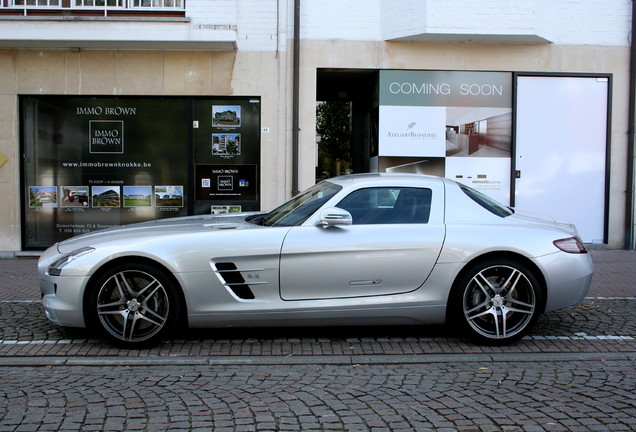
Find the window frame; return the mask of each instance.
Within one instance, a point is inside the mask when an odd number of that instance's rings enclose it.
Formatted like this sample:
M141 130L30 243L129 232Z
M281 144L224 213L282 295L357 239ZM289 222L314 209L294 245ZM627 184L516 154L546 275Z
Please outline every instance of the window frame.
M428 224L430 220L433 197L433 189L425 187L405 186L373 186L369 187L361 188L351 192L336 204L337 207L347 211L352 214L353 225L385 225L408 224ZM376 206L362 207L353 208L347 201L355 199L355 195L360 193L380 190L399 191L399 192L390 206L382 205L382 197L376 197ZM418 203L409 211L412 212L411 221L408 216L402 220L399 219L399 209L400 197L403 191L414 191L423 192L427 195L423 198L428 202ZM423 215L417 213L424 208L427 212ZM361 212L367 212L363 217ZM376 214L367 214L372 211Z

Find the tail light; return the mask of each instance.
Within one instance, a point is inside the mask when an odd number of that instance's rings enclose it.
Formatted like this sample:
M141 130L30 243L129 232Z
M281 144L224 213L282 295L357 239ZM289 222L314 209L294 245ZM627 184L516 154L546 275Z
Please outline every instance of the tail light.
M588 252L581 240L577 237L570 237L567 238L556 240L553 243L556 247L562 251L567 253L578 254L584 254Z

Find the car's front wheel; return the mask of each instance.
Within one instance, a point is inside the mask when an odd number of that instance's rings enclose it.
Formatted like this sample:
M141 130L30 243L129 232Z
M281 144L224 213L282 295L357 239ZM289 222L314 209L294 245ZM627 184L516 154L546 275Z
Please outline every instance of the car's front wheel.
M145 264L123 264L111 269L96 280L89 294L85 311L89 326L98 328L107 338L121 346L129 348L143 348L153 345L171 333L174 329L181 311L181 304L174 281L161 269Z
M539 315L542 302L542 294L539 282L531 270L516 261L505 259L498 259L481 262L470 269L457 284L453 293L452 305L454 317L470 338L478 342L496 345L511 343L521 338L531 330Z

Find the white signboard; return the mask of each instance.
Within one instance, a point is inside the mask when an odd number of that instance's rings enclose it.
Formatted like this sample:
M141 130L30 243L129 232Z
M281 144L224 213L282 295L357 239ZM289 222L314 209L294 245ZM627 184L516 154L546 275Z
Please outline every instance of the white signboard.
M446 109L442 107L380 106L380 113L381 120L379 127L379 151L382 156L417 156L444 157L446 152L445 126L446 118Z

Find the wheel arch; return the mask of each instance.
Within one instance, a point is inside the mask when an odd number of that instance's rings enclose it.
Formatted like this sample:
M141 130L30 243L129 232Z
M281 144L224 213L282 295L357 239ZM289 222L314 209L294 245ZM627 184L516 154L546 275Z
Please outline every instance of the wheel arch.
M465 264L455 277L452 284L447 301L446 316L446 321L450 320L453 308L451 303L455 297L454 294L459 287L459 283L472 268L480 263L491 260L502 259L508 259L519 263L529 269L535 277L539 283L539 287L541 291L541 301L539 308L540 313L544 313L547 297L547 283L544 275L540 268L531 260L522 254L510 251L494 251L477 256Z
M169 278L175 289L181 303L181 313L178 319L178 326L187 325L187 304L183 288L177 279L169 269L158 261L146 257L138 256L124 256L112 259L107 262L97 269L89 279L84 290L82 301L83 313L85 320L89 316L87 310L90 296L91 288L97 281L114 268L120 265L127 264L144 264L156 268L161 271Z

